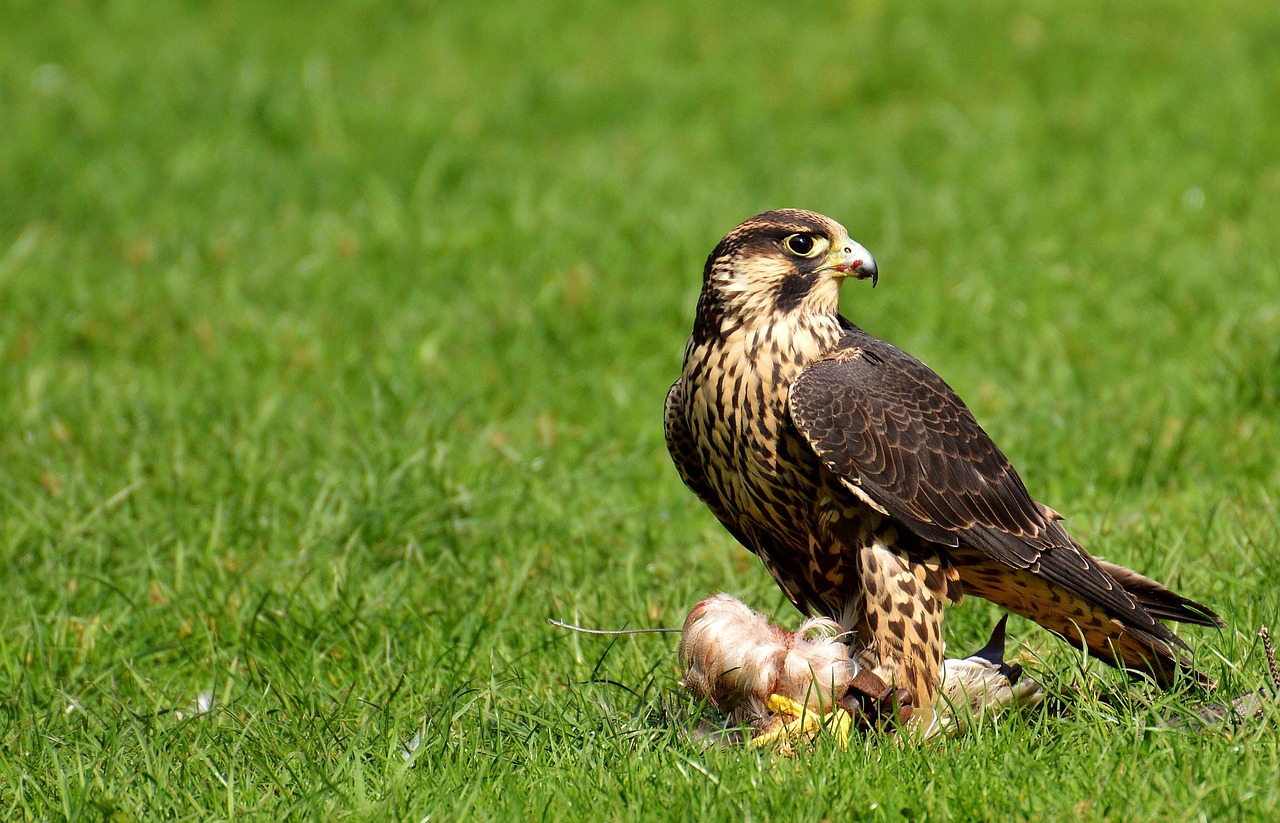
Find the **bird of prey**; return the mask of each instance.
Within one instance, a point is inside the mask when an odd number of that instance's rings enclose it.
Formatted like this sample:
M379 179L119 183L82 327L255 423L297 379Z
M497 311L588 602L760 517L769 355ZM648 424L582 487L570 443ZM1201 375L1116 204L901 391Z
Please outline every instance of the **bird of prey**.
M848 633L854 660L893 686L908 688L916 707L933 704L943 663L942 610L967 592L1029 618L1105 662L1170 684L1182 668L1205 684L1210 679L1192 668L1186 644L1160 620L1223 626L1215 612L1136 572L1090 555L1064 530L1057 512L1033 499L1014 469L951 387L919 360L863 331L839 314L840 284L847 278L878 280L876 261L837 222L811 211L777 210L751 218L725 236L709 255L681 374L665 399L665 430L668 449L683 480L739 542L759 556L789 599L804 613L832 618Z

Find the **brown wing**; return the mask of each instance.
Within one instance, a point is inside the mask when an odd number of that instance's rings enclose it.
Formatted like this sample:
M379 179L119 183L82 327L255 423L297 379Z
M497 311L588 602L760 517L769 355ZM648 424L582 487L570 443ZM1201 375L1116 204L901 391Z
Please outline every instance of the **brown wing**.
M791 388L790 410L794 423L826 466L856 490L920 536L946 546L973 548L1004 566L1030 573L1102 608L1149 643L1185 645L1089 555L1074 542L1048 510L1033 501L1012 466L977 422L957 394L928 367L896 348L853 328L831 355L807 368Z

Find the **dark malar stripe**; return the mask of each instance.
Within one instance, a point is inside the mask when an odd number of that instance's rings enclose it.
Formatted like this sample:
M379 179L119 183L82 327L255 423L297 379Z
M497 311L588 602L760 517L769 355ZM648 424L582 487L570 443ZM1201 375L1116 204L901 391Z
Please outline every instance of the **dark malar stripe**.
M775 298L775 310L785 313L796 309L824 274L820 272L800 273L796 272L784 278Z

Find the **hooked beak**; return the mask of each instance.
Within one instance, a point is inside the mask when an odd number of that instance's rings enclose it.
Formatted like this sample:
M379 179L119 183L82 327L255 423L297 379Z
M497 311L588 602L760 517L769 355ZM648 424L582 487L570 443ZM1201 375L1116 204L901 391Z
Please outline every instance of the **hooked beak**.
M873 256L861 245L846 237L843 243L835 245L829 254L828 268L844 276L852 276L859 280L871 278L873 289L878 282L878 268Z

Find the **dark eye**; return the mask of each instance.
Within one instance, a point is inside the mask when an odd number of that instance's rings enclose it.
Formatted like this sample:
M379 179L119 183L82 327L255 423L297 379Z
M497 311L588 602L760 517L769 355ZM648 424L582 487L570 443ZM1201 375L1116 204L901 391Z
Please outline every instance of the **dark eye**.
M806 257L811 255L816 247L816 243L813 235L805 233L798 233L787 236L782 242L787 251L801 257Z

